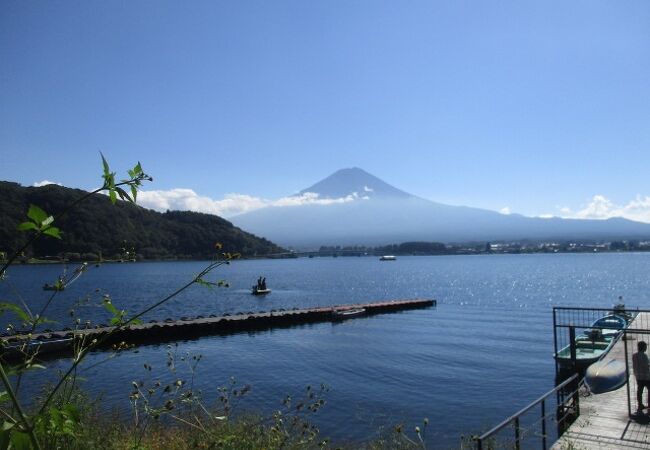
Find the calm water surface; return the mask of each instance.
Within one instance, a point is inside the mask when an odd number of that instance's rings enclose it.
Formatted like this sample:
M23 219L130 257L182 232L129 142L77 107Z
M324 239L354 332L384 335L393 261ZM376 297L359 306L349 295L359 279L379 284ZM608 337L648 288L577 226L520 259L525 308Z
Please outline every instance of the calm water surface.
M297 397L306 385L328 384L327 405L313 418L324 434L345 442L375 438L379 430L401 423L412 427L429 417L428 442L437 449L458 446L459 436L487 429L554 386L552 323L552 305L611 307L621 294L629 307L650 307L650 254L620 254L559 254L415 257L401 257L395 262L380 262L375 257L240 261L218 269L210 280L227 279L231 288L210 290L195 286L145 319L155 319L397 299L437 298L438 307L356 319L340 323L325 323L179 342L177 352L203 355L194 384L209 398L216 398L216 387L226 384L231 376L253 388L239 408L260 408L266 413L277 409L286 393ZM61 321L61 327L71 323L70 308L80 317L106 323L100 296L108 292L116 306L135 312L178 288L206 265L199 262L162 262L95 266L54 301L49 316ZM150 363L158 373L165 373L166 345L145 346L93 367L107 356L104 352L90 355L85 386L91 392L104 394L105 404L127 408L131 381L147 377L142 363ZM40 284L56 280L60 266L19 266L11 269L9 278L0 285L1 298L15 300L19 294L34 307L48 299ZM273 293L261 299L250 295L249 288L260 275L265 275Z

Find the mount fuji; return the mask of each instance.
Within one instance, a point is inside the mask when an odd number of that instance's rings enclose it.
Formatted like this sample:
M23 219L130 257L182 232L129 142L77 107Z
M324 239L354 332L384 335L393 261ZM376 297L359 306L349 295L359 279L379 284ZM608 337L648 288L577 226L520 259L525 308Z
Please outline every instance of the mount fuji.
M358 167L340 170L293 196L309 200L289 206L270 206L232 217L231 221L239 227L283 245L299 249L312 249L324 245L383 245L408 241L467 242L487 241L558 240L617 240L650 238L650 225L621 218L602 220L589 220L527 217L516 214L505 215L494 211L462 206L451 206L419 198L390 185Z

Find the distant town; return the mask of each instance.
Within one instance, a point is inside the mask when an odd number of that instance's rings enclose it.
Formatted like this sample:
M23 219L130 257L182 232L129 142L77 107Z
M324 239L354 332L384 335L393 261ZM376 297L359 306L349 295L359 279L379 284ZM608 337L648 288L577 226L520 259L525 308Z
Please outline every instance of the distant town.
M549 253L587 253L610 252L637 252L650 251L650 240L643 241L629 240L630 241L559 242L555 241L543 242L492 242L457 244L446 244L435 242L407 242L400 244L374 247L360 246L321 246L318 251L308 252L294 252L298 256L351 256L384 255L388 254L397 255L460 255L483 254L516 254Z

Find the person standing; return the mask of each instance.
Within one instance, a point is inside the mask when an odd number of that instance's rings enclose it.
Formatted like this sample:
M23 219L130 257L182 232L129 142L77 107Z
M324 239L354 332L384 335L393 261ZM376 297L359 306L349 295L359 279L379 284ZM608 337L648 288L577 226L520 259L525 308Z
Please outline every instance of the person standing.
M644 388L648 388L648 402L650 405L650 362L646 353L647 345L645 341L639 341L637 345L638 351L634 353L632 358L633 366L633 370L637 383L637 413L642 413L642 409L646 409L647 405L643 405L642 398Z

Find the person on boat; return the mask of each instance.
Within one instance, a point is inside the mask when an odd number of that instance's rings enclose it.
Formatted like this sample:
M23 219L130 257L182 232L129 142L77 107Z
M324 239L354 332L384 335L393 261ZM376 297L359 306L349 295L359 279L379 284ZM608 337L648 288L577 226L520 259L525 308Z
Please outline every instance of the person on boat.
M637 345L638 351L634 353L632 358L633 366L633 370L637 383L637 413L642 413L642 410L648 407L647 405L643 405L642 399L644 387L648 389L648 403L650 406L650 362L646 353L647 345L645 341L639 341Z
M266 286L266 279L264 276L261 280L261 288L262 290L266 290L267 289Z

